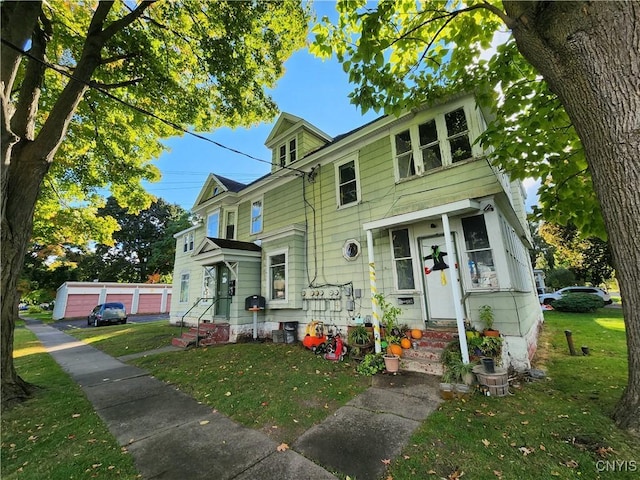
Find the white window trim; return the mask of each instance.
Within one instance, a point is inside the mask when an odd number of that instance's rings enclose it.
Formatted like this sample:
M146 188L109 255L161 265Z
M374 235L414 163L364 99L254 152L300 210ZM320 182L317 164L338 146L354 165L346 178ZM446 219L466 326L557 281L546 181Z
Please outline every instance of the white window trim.
M207 237L218 238L220 237L221 219L221 209L217 209L207 214L207 221L205 229ZM218 214L218 230L217 234L213 235L210 235L209 230L209 218L214 215Z
M207 270L217 268L214 266L204 266L202 273L202 286L201 290L202 296L201 298L211 298L215 297L215 293L217 278L214 276L207 275ZM208 296L205 293L205 279L208 277L213 279L213 284L209 286L213 289ZM210 300L203 300L203 303L210 303Z
M290 278L289 273L289 248L287 248L270 251L266 254L266 280L265 284L267 288L267 301L273 305L288 305L290 296L289 283ZM271 267L271 259L273 256L285 254L285 299L272 299Z
M180 280L178 296L179 296L179 303L182 304L188 304L189 302L190 290L190 273L188 272L184 272L180 274ZM182 300L182 286L183 278L185 278L186 276L186 282L187 288L186 287L187 296L186 294L187 299L186 300Z
M461 250L462 255L460 261L465 263L464 272L464 277L465 289L470 292L495 291L502 289L505 279L509 278L509 273L507 269L503 267L502 262L497 259L496 252L502 252L506 248L502 243L502 231L498 225L495 234L493 230L487 215L480 214L478 215L466 215L460 218ZM466 263L469 258L469 253L481 252L489 250L493 261L497 284L496 286L474 286L469 269ZM466 238L464 229L463 218L476 217L474 216L483 217L489 243L489 248L484 248L467 250L466 245ZM504 259L506 263L506 254L504 254Z
M469 160L473 159L478 155L477 146L472 144L478 135L476 131L476 124L471 111L467 104L457 104L453 105L447 105L445 109L416 116L409 125L405 124L390 130L390 140L392 152L392 158L396 183L405 181L458 165L466 161L453 162L445 118L446 114L462 108L464 110L467 123L469 141L471 146L471 156ZM441 155L442 166L425 171L419 137L419 126L434 119L436 128ZM409 130L411 142L411 151L413 155L416 175L401 178L398 166L395 136L405 130ZM453 137L463 135L459 134Z
M283 145L285 148L285 166L289 165L296 162L300 160L300 144L298 138L298 134L295 134L288 137L277 145L276 150L277 163L278 167L282 168L280 161L280 151ZM296 160L292 162L290 157L291 155L290 144L292 140L295 140L296 150Z
M361 202L361 186L359 172L359 157L357 154L353 154L335 163L335 183L336 201L337 209L341 209L356 205ZM354 162L356 189L356 201L341 205L340 202L340 167L350 162Z
M390 242L389 247L390 251L395 292L403 294L416 293L419 277L417 271L416 265L422 265L422 261L415 261L420 256L417 252L417 242L412 228L408 226L397 226L397 227L389 229L389 240ZM393 231L404 230L405 228L408 232L408 239L410 252L410 256L412 263L412 268L414 280L414 289L399 289L398 284L399 286L396 265L396 260L393 249Z
M227 223L228 217L228 213L233 212L235 219L234 230L234 234L232 240L236 240L238 231L238 208L237 207L233 208L229 208L224 210L223 214L224 218L223 221L224 223L223 228L224 238L226 238L228 224Z
M249 221L249 235L256 235L260 233L264 230L264 214L265 208L264 201L264 196L260 196L260 197L252 199L250 202ZM261 202L261 213L260 215L261 219L260 230L253 232L253 205L258 202Z

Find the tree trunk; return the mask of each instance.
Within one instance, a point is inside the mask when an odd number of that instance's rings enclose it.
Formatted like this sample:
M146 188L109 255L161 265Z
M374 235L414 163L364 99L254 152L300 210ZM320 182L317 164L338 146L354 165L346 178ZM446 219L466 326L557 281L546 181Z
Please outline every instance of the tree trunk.
M32 391L32 387L18 376L13 363L13 350L15 321L18 317L19 294L17 287L19 276L14 272L21 272L32 229L34 208L39 192L41 182L49 167L49 162L24 158L29 155L28 143L15 145L12 151L11 162L8 166L3 162L4 174L9 180L3 192L3 210L1 234L1 287L2 291L1 306L1 401L4 408L26 399Z
M564 106L582 142L608 234L623 302L628 352L628 384L613 415L618 426L640 436L640 268L640 135L640 36L636 28L640 23L640 2L516 2L504 1L505 11L515 23L511 26L520 52L537 68Z

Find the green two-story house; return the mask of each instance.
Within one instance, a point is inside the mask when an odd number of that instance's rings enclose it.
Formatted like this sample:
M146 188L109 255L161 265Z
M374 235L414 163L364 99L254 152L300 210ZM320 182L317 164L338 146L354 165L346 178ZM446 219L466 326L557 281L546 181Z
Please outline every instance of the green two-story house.
M528 253L532 243L526 221L523 186L491 165L479 144L473 143L485 128L485 117L470 94L435 105L426 105L397 117L385 116L334 139L303 119L282 113L264 144L272 151L272 172L247 185L211 173L191 210L201 223L176 235L177 243L171 311L171 323L229 322L230 340L255 331L254 312L245 309L247 296L264 296L265 308L257 313L259 336L268 336L285 322L298 322L301 337L308 323L315 320L336 325L346 333L346 326L373 318L372 291L376 291L404 310L399 320L412 328L459 326L466 322L479 327L479 306L491 305L496 318L495 324L505 339L504 361L518 368L527 368L535 351L538 330L543 320Z

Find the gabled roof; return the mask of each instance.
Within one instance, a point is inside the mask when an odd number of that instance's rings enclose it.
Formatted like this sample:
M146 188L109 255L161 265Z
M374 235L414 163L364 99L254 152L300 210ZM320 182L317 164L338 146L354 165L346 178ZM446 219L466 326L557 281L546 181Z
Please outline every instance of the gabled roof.
M301 118L291 114L283 112L279 117L269 135L265 141L265 146L271 149L281 136L286 135L302 128L306 129L328 142L332 142L333 138L307 121Z
M212 192L215 186L220 189L220 193L227 192L236 193L244 189L248 185L224 177L210 173L202 188L194 204L194 207L203 203L213 197Z
M195 260L204 265L226 261L230 262L241 261L260 261L262 248L254 243L218 238L206 237L198 246L194 251L193 256Z

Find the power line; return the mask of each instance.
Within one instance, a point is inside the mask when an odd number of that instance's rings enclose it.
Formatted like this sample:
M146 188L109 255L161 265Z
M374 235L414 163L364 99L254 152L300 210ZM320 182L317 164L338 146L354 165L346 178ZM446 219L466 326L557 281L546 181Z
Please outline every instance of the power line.
M147 110L119 98L104 89L99 87L93 83L78 79L71 74L57 67L53 64L40 59L5 39L1 38L2 43L23 55L68 78L81 83L89 88L99 92L108 97L138 112L151 117L167 125L176 130L213 144L219 147L240 155L244 156L252 160L268 164L272 166L276 165L269 161L254 156L223 144L191 131L175 123L165 119ZM281 168L291 170L304 175L307 172L285 165L280 165Z

